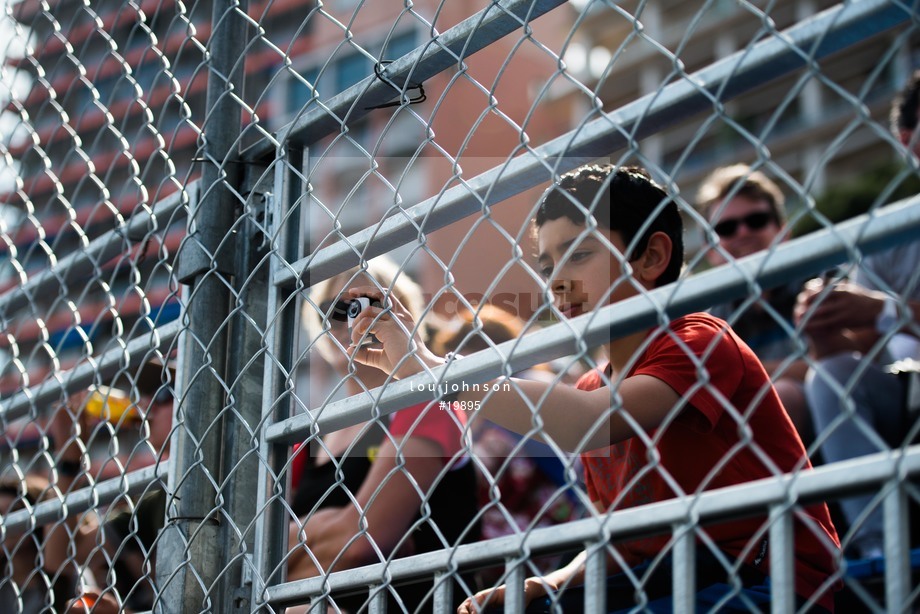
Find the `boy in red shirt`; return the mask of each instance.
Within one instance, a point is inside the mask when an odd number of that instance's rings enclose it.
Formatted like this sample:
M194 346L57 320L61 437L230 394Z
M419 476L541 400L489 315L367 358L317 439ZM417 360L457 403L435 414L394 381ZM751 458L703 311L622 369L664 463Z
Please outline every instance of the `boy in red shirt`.
M657 327L609 341L604 348L610 363L584 376L575 387L519 380L511 390L463 391L458 398L467 408L479 400L482 416L522 434L533 431L533 407L537 407L543 435L567 450L592 450L583 454L588 494L602 514L810 467L805 450L760 361L723 321L702 312L674 319L665 327ZM563 175L545 196L534 219L539 247L539 266L554 296L554 304L564 317L573 317L677 280L683 264L682 223L677 206L643 169L591 165ZM398 364L400 378L444 364L416 337L408 344L405 333L416 326L401 305L375 288L353 288L352 296L373 296L390 307L364 309L353 326L354 359L390 372ZM797 518L795 539L796 593L802 603L814 597L820 610L833 611L833 594L822 586L833 573L839 542L825 503L802 509L808 523ZM711 524L702 528L737 570L747 602L762 608L769 602L768 553L763 517ZM697 564L698 605L714 603L730 592L728 573L703 544ZM584 552L563 569L524 582L527 603L563 586L579 584L584 572ZM627 566L644 571L670 540L666 534L614 545ZM609 610L634 607L637 588L611 559L607 601ZM503 602L504 586L478 593L462 604L458 612L471 612ZM669 607L670 579L659 579L643 586L652 608L657 598ZM358 347L364 334L374 334L382 344L381 348ZM410 346L415 357L404 359ZM658 596L654 585L663 585Z

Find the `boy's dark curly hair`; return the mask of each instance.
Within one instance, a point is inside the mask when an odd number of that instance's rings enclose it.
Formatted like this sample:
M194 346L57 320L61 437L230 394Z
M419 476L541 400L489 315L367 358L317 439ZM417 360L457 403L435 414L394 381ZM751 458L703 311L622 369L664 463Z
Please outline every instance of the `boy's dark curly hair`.
M537 229L547 222L565 217L575 224L585 225L590 214L599 227L619 232L628 249L624 257L631 261L643 254L653 233L662 231L670 238L673 245L670 264L656 282L657 287L674 281L679 277L683 264L684 253L683 238L683 223L676 203L668 195L665 189L656 183L644 168L636 167L617 167L611 164L584 166L561 176L558 182L547 191L532 221ZM642 235L633 243L640 230Z

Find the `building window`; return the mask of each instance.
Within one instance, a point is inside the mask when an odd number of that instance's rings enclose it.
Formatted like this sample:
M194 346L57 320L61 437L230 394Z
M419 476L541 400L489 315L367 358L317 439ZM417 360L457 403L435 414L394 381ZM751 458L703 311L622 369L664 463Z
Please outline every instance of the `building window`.
M402 57L414 50L417 45L415 31L411 31L401 34L395 35L386 43L380 55L381 60L395 60Z
M343 58L336 63L334 68L336 80L336 93L341 92L359 82L364 78L371 74L371 68L370 63L364 55L353 54Z
M318 69L314 68L303 72L299 77L294 77L289 80L287 96L287 108L290 113L295 114L299 112L313 97L313 92L311 88L317 88L318 73Z

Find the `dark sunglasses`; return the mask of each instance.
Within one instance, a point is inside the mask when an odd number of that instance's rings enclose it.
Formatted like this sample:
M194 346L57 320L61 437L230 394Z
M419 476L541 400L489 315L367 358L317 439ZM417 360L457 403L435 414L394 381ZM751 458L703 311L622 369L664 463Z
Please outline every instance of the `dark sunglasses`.
M330 299L320 303L318 307L323 318L327 318L332 321L341 322L348 322L348 310L350 301L334 299Z
M714 225L713 228L718 236L725 238L735 235L741 224L752 230L760 230L775 219L771 212L756 212L740 218L730 219L724 220Z

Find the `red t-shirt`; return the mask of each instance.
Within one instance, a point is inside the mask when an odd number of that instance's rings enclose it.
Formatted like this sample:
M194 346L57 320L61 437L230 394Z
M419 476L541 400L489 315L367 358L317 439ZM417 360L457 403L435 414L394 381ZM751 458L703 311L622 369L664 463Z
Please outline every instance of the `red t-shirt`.
M446 463L460 451L463 446L462 436L467 420L466 412L459 409L452 403L450 410L440 409L438 401L420 403L401 410L391 415L388 430L395 439L408 436L427 439L439 445L441 449L441 457Z
M467 421L467 413L452 406L450 410L439 409L439 402L434 402L423 402L409 407L390 415L387 430L396 439L408 436L427 439L439 445L441 449L440 457L446 465L463 448L462 434ZM292 485L299 484L307 457L307 454L297 454L292 461L291 472ZM295 444L291 452L296 452L302 444Z
M802 443L763 366L749 347L721 320L701 312L673 320L668 328L651 331L647 347L627 375L648 375L663 381L688 402L674 419L649 435L656 443L653 455L639 437L633 437L610 447L582 454L589 496L609 511L622 509L811 467ZM804 508L810 527L797 518L795 525L796 594L808 598L834 573L834 551L840 544L825 503ZM766 527L762 517L702 526L723 551L739 558L746 547L751 547L745 561L768 573L764 536L751 543L758 531ZM630 541L617 546L631 566L652 558L666 547L670 536L664 535ZM583 375L576 387L592 391L604 385L600 370ZM833 594L826 590L818 602L829 610L833 610ZM650 466L649 459L657 456L659 462Z

